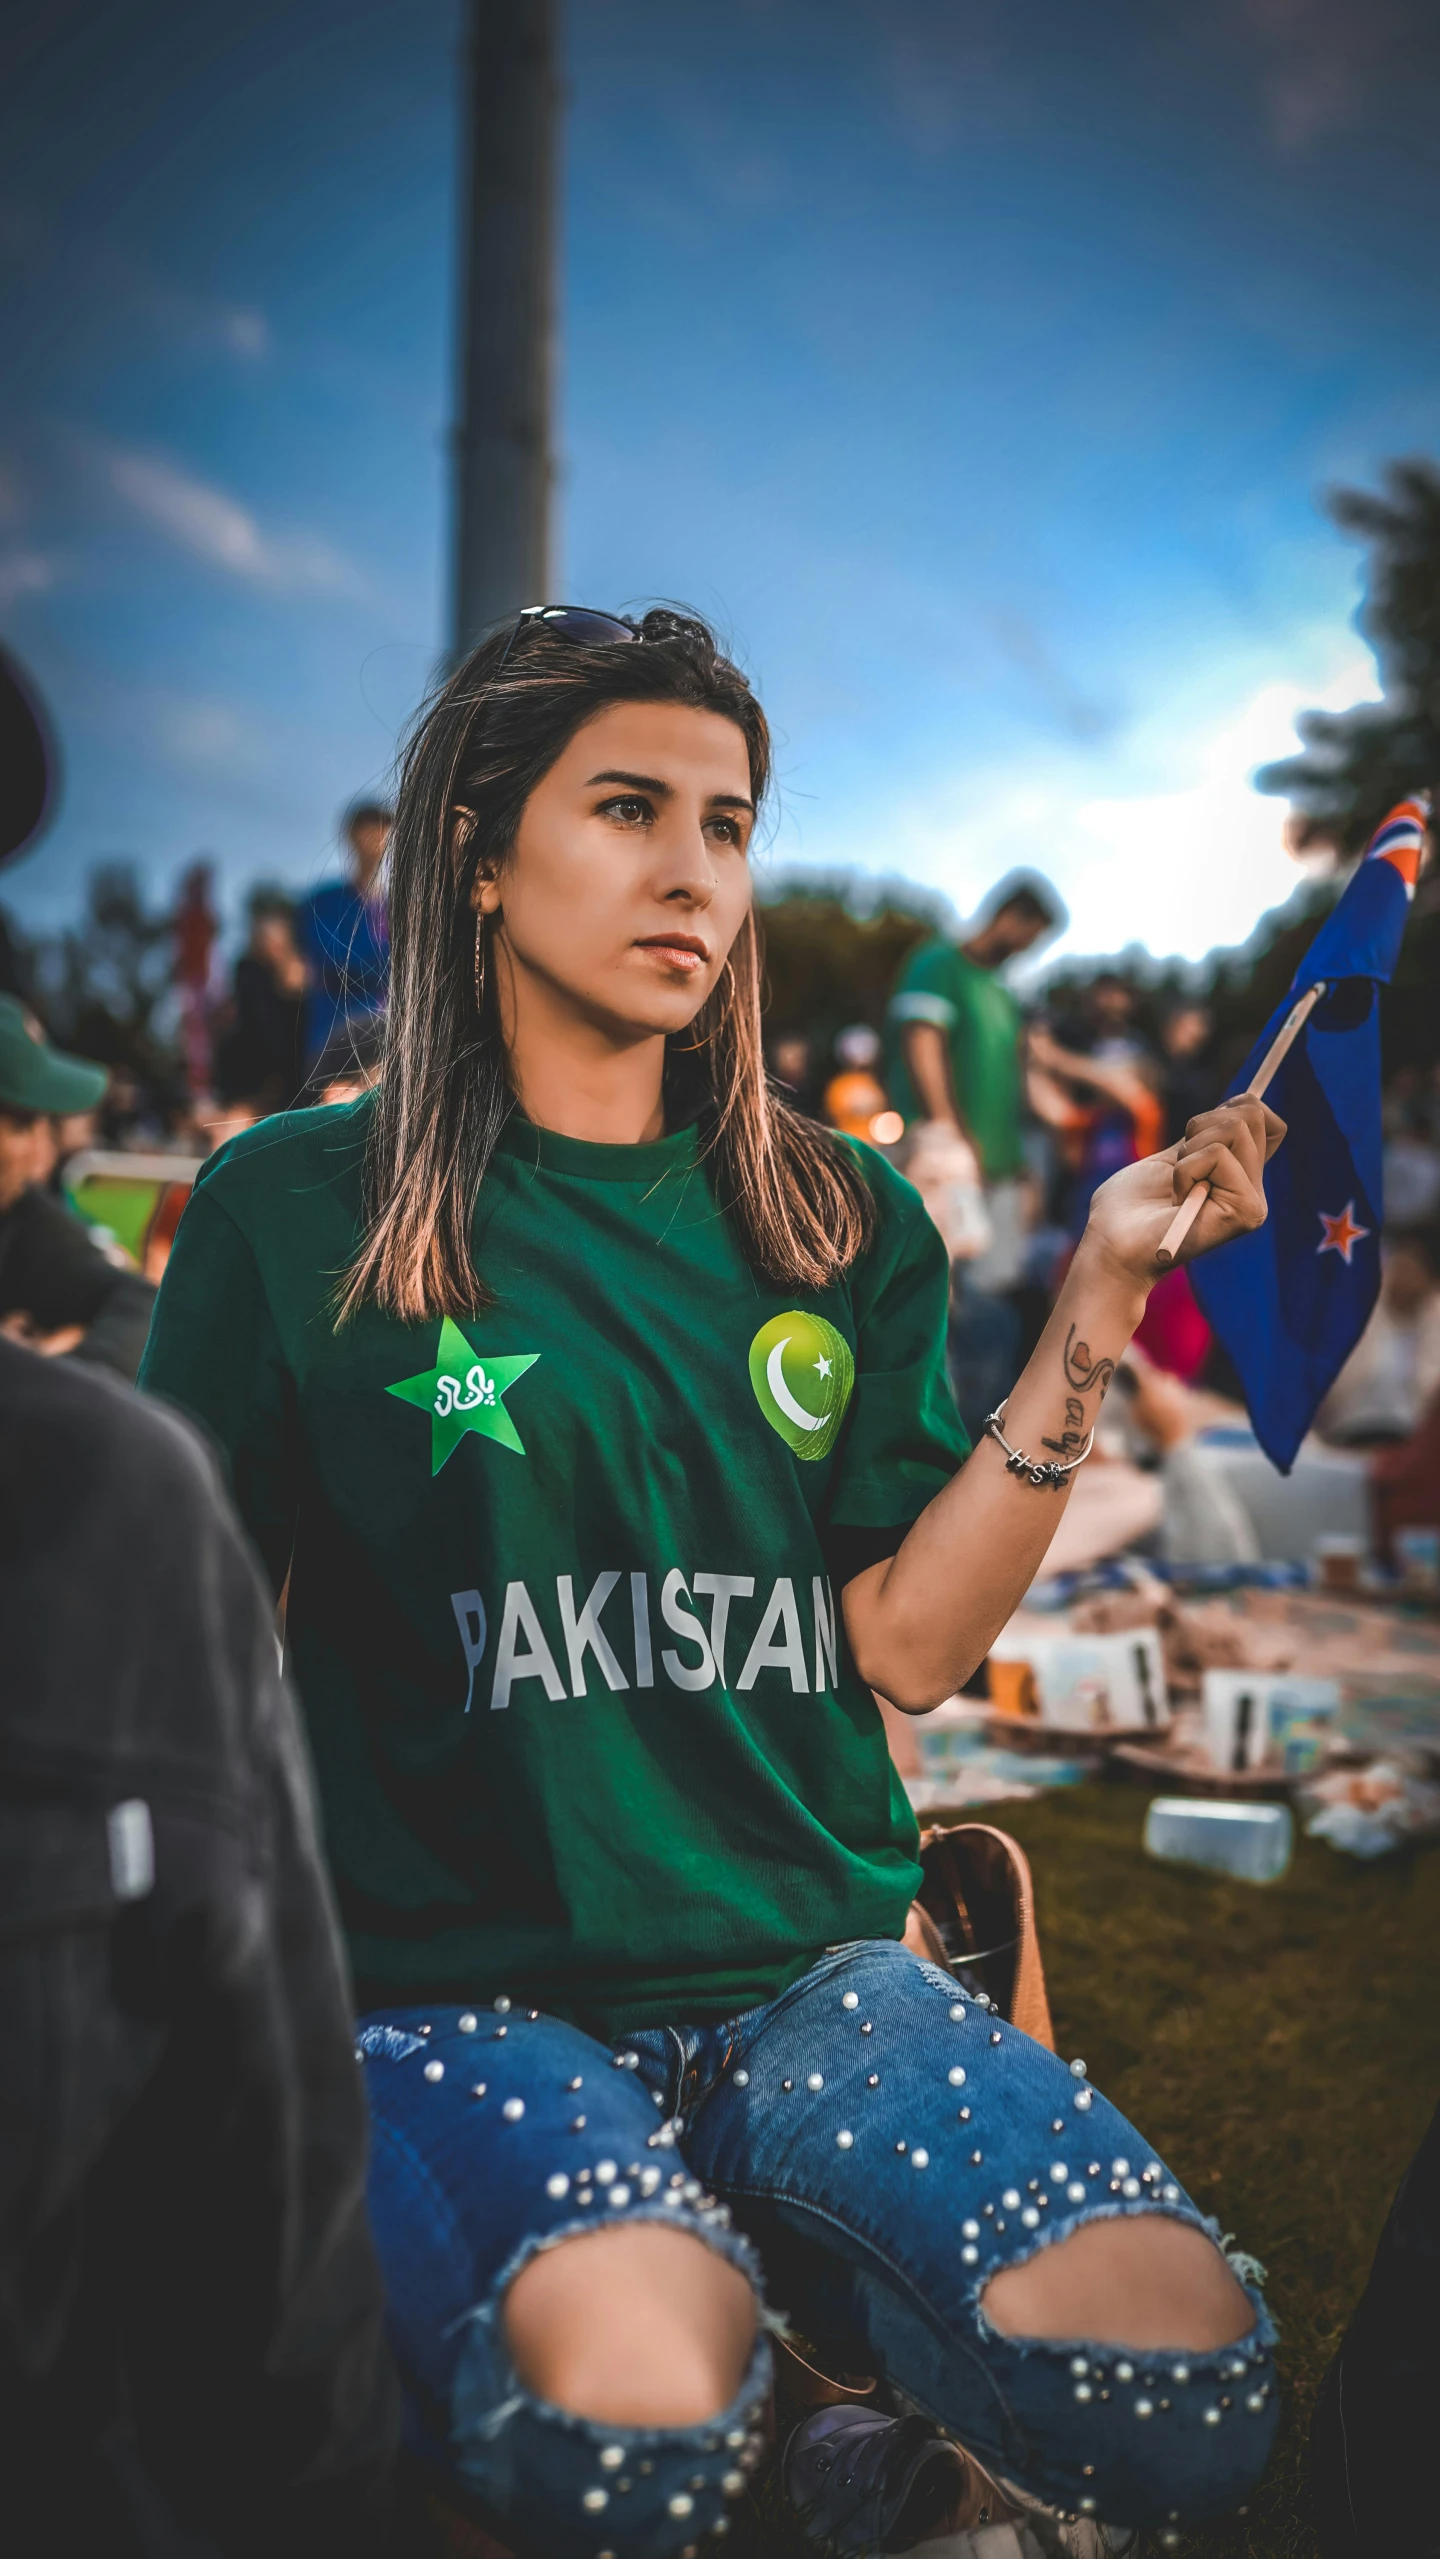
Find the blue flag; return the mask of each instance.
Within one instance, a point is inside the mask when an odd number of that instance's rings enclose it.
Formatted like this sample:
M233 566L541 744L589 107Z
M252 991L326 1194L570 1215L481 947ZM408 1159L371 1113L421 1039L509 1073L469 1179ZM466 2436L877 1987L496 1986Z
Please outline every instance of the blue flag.
M1190 1266L1195 1296L1241 1377L1255 1434L1274 1464L1287 1474L1316 1411L1364 1329L1378 1295L1382 1141L1378 982L1389 981L1398 955L1425 841L1428 808L1414 799L1400 804L1385 820L1246 1062L1236 1089L1247 1088L1295 1001L1320 982L1327 988L1274 1077L1265 1098L1287 1123L1288 1135L1266 1169L1267 1223Z

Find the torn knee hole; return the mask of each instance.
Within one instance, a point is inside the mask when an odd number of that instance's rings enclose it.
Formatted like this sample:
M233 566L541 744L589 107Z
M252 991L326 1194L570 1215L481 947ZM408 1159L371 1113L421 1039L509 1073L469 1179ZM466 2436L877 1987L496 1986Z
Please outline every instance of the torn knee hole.
M756 2298L742 2269L695 2233L647 2223L566 2234L529 2258L510 2284L504 2303L506 2338L517 2375L525 2389L576 2416L603 2423L665 2427L707 2423L733 2403L753 2353L758 2317Z
M1203 2232L1177 2218L1148 2215L1098 2218L990 2277L979 2304L989 2324L1003 2334L1040 2342L1060 2339L1204 2353L1238 2342L1253 2326L1252 2307L1217 2246Z

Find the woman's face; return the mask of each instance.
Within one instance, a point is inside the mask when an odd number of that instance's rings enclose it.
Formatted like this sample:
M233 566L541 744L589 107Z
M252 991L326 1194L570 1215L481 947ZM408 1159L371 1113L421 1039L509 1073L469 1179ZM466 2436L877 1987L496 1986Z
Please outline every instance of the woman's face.
M715 985L752 900L747 852L754 821L747 748L739 728L719 715L676 705L625 703L606 707L577 733L525 805L512 857L499 879L476 882L475 904L500 920L498 933L516 977L623 1038L669 1033L689 1025Z

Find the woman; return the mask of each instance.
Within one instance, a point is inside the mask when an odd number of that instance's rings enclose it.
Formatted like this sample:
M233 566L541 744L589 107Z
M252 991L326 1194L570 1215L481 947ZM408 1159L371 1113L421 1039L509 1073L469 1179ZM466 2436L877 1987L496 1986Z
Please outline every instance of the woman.
M1161 2162L1102 2098L902 1946L917 1840L870 1691L922 1712L965 1679L1036 1573L1071 1480L1035 1484L987 1437L969 1460L944 1380L946 1256L915 1195L877 1156L815 1127L765 1090L749 848L771 763L761 707L700 622L547 608L479 647L426 712L407 755L392 858L393 982L382 1085L351 1108L262 1123L205 1168L166 1275L144 1382L194 1411L226 1447L241 1511L281 1588L358 1986L374 2141L371 2201L417 2449L446 2464L503 2530L559 2559L681 2551L722 2522L758 2452L768 2369L759 2286L801 2330L849 2339L900 2394L1036 2498L1135 2521L1223 2510L1258 2474L1274 2421L1266 2320ZM1196 1125L1179 1157L1131 1166L1101 1192L1050 1324L1003 1417L1004 1438L1057 1470L1080 1461L1177 1197L1208 1180L1194 1250L1260 1222L1262 1161L1281 1124L1242 1101Z
M223 1103L249 1105L255 1116L290 1107L299 1094L301 1079L300 1053L307 971L296 945L294 908L282 892L261 888L249 900L250 929L247 947L235 965L230 1026L216 1049L216 1087Z

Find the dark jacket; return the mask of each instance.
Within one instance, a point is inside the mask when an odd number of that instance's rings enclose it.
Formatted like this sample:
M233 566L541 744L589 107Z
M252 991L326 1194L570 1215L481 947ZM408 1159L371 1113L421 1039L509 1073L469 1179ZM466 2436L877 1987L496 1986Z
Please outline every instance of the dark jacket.
M237 961L234 976L233 1021L216 1049L216 1082L222 1098L256 1103L264 1113L287 1110L294 1105L303 1081L301 1060L304 996L287 994L266 962L247 952Z
M114 1265L100 1249L82 1220L48 1192L31 1188L0 1215L0 1317L23 1313L41 1334L83 1325L86 1337L72 1356L112 1370L133 1383L145 1343L156 1290L142 1275Z
M316 1843L308 1773L295 1708L279 1673L270 1609L201 1448L180 1420L95 1373L0 1341L0 2544L15 2559L323 2559L357 2559L383 2535L396 2406L364 2206L365 2123L340 1942Z

